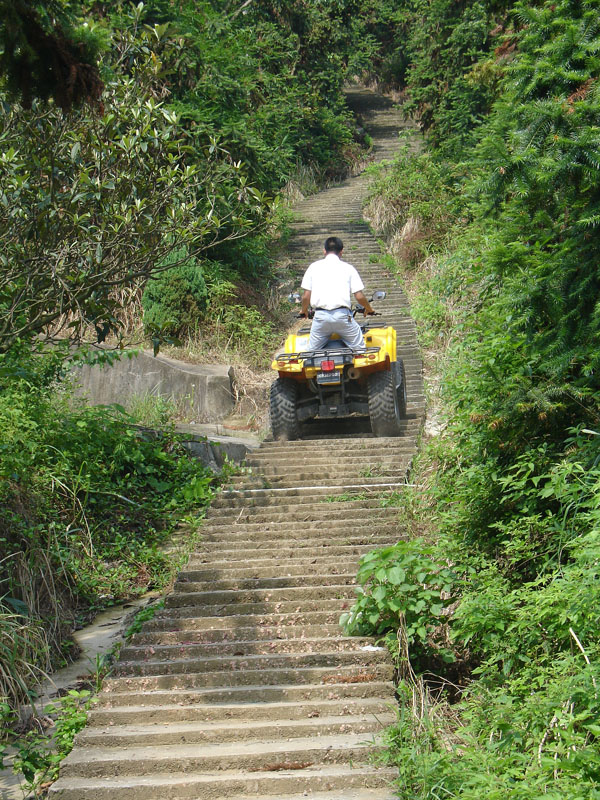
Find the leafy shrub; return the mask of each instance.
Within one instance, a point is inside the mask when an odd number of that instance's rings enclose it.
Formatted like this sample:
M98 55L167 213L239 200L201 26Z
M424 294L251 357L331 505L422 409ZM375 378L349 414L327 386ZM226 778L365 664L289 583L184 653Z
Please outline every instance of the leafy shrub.
M390 547L371 552L361 558L357 578L361 588L358 598L350 612L342 615L341 623L347 633L366 635L402 630L409 646L415 646L415 650L422 649L435 629L441 624L444 607L450 602L457 578L453 571L432 559L433 551L420 538L409 541L401 541Z
M90 705L90 692L86 690L71 690L57 701L46 706L43 712L54 720L54 727L46 733L41 733L36 729L30 731L16 740L17 753L12 764L15 772L21 773L25 780L25 787L37 795L44 784L54 781L58 776L60 762L71 752L76 734L85 726Z
M197 327L200 315L205 310L207 302L207 289L200 262L188 256L187 248L181 248L172 252L159 266L162 270L170 264L175 264L147 282L142 299L144 325L149 332L157 332L169 336L179 336L193 330Z
M251 360L263 360L266 355L270 354L278 339L273 323L268 321L257 309L235 304L225 306L218 319L219 323L223 328L223 334L227 337L228 345L232 345L239 352L251 354Z
M21 663L15 683L21 695L38 667L48 667L47 652L54 663L64 657L62 647L74 618L166 583L174 566L160 547L185 511L200 510L210 499L215 476L191 457L171 429L165 428L157 435L143 430L121 407L80 407L50 385L45 387L14 379L0 391L0 424L4 432L0 453L0 593L8 603L18 604L20 618L5 614L3 628L16 623L25 638L28 630L36 631L37 620L42 620L49 647L28 646L22 652L33 657L29 663L19 649L5 663ZM13 651L22 639L15 635Z

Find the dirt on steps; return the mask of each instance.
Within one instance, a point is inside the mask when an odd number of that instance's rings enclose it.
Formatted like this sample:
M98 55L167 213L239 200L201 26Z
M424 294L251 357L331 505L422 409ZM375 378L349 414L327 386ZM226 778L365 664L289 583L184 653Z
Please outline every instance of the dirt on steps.
M393 800L394 770L374 767L371 760L381 730L395 718L393 668L387 652L366 637L344 638L337 620L353 605L358 558L368 550L395 542L401 534L397 509L390 505L389 496L403 491L424 408L421 360L406 297L379 262L378 245L360 214L368 180L360 174L305 200L297 206L289 252L299 280L308 263L320 257L324 238L338 234L345 242L344 256L361 272L367 292L384 288L388 293L379 310L398 330L398 353L406 362L409 413L400 438L375 440L366 421L329 420L306 423L301 442L266 442L248 459L247 471L214 501L207 517L202 543L180 576L162 611L122 650L119 662L49 795L66 800L300 800ZM348 100L372 138L374 160L392 157L403 120L390 101L363 88L348 92Z

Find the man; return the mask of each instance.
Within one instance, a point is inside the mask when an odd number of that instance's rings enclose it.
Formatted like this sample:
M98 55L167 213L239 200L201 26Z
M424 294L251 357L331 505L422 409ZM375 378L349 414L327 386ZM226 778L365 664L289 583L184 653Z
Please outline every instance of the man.
M325 257L311 264L306 271L300 287L305 290L302 297L302 316L308 316L308 307L312 304L315 310L307 350L316 350L322 348L330 338L333 333L337 333L347 346L354 350L365 349L364 338L360 327L351 314L352 294L363 308L365 316L374 312L363 292L364 285L356 269L351 265L341 260L343 244L340 238L332 236L327 238L324 244Z

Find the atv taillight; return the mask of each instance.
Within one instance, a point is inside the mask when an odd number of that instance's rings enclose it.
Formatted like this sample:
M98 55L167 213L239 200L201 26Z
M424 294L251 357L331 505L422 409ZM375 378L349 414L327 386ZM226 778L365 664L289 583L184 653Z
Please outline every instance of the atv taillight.
M335 368L335 361L333 360L324 360L322 361L321 362L321 370L325 372L329 372L334 370Z

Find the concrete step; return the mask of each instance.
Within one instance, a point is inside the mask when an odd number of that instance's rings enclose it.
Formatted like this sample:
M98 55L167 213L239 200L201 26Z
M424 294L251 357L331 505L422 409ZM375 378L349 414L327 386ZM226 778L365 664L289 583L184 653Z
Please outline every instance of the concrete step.
M339 624L329 625L322 623L318 625L286 625L239 628L216 627L208 630L170 630L167 626L159 630L145 630L136 634L130 639L130 644L135 645L215 643L221 642L227 644L242 641L276 641L301 638L316 639L320 637L337 637L340 633Z
M339 461L332 456L327 459L304 460L295 463L290 457L279 458L261 465L232 478L229 486L233 488L242 488L246 483L250 489L255 484L268 478L267 483L275 485L281 482L289 483L292 488L306 483L319 489L328 482L336 478L358 481L387 474L392 475L405 475L414 453L407 452L386 458L382 456L359 459L339 457ZM265 488L272 488L268 484Z
M389 513L393 507L390 496L392 492L386 488L382 489L365 487L346 488L342 491L296 492L275 492L249 493L247 499L253 503L252 507L248 504L248 510L240 510L226 503L215 504L215 499L209 509L202 529L220 524L230 524L232 520L248 521L252 520L261 521L260 516L284 515L290 519L293 514L342 515L362 510L369 509L381 516L384 512ZM224 492L218 499L225 499ZM258 503L262 500L262 508Z
M277 769L248 772L241 769L225 771L194 773L193 769L182 770L179 774L134 775L84 778L76 776L61 778L61 783L50 788L50 797L62 800L131 800L239 800L248 800L252 797L264 800L285 800L286 796L295 799L310 796L315 800L382 800L393 796L388 787L396 775L395 770L332 764L316 764L306 761L283 759L271 765ZM371 789L378 789L383 791L373 795Z
M62 763L61 773L66 777L76 776L81 777L117 776L126 775L221 771L248 768L258 771L266 771L282 763L299 763L307 765L327 765L351 762L365 762L373 751L372 738L370 743L368 735L351 733L282 740L247 741L230 743L204 744L201 749L195 744L143 746L120 748L88 746L74 749Z
M203 704L193 705L183 702L179 704L166 702L161 705L113 705L105 701L105 705L95 708L90 712L88 725L93 728L113 726L145 725L200 721L218 723L229 721L239 726L239 722L266 720L271 721L312 720L324 717L340 717L345 719L361 716L375 717L380 720L388 720L390 713L396 716L396 707L389 698L373 697L346 697L338 699L299 702L259 702ZM382 687L381 694L388 692L388 687Z
M277 540L277 535L286 534L288 547L297 546L299 540L318 548L325 542L321 530L326 528L328 532L327 541L331 544L342 543L369 544L396 528L400 518L398 509L393 508L388 514L353 511L349 508L345 520L340 511L321 515L316 512L297 514L287 523L281 518L283 514L275 514L265 518L262 522L232 521L204 528L201 552L210 552L212 545L233 546L240 546L242 542L253 542L267 547L270 541ZM358 533L361 524L368 528L366 535ZM299 527L305 527L304 538L300 534ZM210 553L212 559L216 553ZM309 528L312 532L309 539Z
M199 630L202 623L208 628L228 624L235 627L246 626L257 620L263 620L265 624L275 624L274 620L278 618L291 620L300 618L300 614L306 619L321 619L327 624L333 624L339 621L340 615L352 607L353 600L349 598L335 598L331 599L322 598L312 601L306 600L299 605L298 601L281 601L270 606L264 603L218 605L207 608L195 606L174 606L165 610L169 619L197 619Z
M324 626L339 625L339 615L351 605L347 601L324 601L319 604L314 604L315 608L309 609L304 606L300 609L297 604L289 604L290 608L284 611L279 603L275 614L272 610L265 612L261 610L253 614L249 612L245 616L228 614L212 616L208 613L204 616L198 615L196 609L177 608L167 609L144 624L143 632L168 631L195 631L202 632L215 630L220 631L241 631L251 628L258 630L263 628L294 629L300 626L314 625Z
M343 673L335 683L331 680L321 683L266 684L216 687L199 686L183 688L179 687L155 688L147 692L138 692L139 680L126 681L109 679L98 697L100 708L126 708L136 704L151 709L168 704L175 705L185 709L197 709L198 713L207 712L221 704L233 705L248 714L248 706L252 707L252 714L260 714L260 708L265 704L291 704L300 709L329 702L341 702L349 705L359 700L393 701L394 688L389 678L379 679L370 673L364 671L357 673Z
M183 658L187 660L198 659L204 656L210 660L220 657L233 656L238 657L282 654L348 652L369 652L374 647L371 637L341 637L338 631L338 636L306 638L290 638L265 642L265 640L241 639L227 643L221 641L209 643L184 641L171 643L159 642L150 644L138 643L127 645L122 650L120 656L123 661L143 661L155 656L161 660Z
M179 574L177 582L210 582L213 586L215 581L224 580L232 581L241 579L264 580L275 578L279 580L306 575L325 575L352 574L355 581L357 561L355 557L337 560L335 567L331 567L329 558L321 554L319 557L301 561L295 558L294 563L288 563L287 559L273 559L273 563L265 563L265 559L254 563L240 562L231 563L221 562L220 568L211 563L211 569L187 569Z
M400 462L392 468L380 468L369 470L355 470L328 468L326 475L319 475L319 470L291 471L287 474L277 470L268 474L253 476L244 476L232 479L230 492L253 492L268 489L303 488L320 490L343 487L348 485L368 487L372 486L390 488L404 484L407 471L410 465L409 458L404 463Z
M269 686L294 683L299 684L312 684L319 681L329 684L350 682L385 681L391 681L394 673L390 663L361 664L299 666L290 662L287 668L266 669L256 662L257 669L245 669L226 673L223 668L216 672L173 672L166 674L129 674L113 678L109 685L117 691L130 690L135 687L138 692L172 689L218 688L252 686L263 684Z
M202 564L207 565L219 560L237 561L241 559L254 561L280 555L299 558L305 563L313 563L315 559L333 553L332 548L351 547L356 549L346 552L358 553L385 546L401 538L401 532L396 519L382 520L367 520L365 524L370 526L369 537L352 535L353 532L345 533L342 527L337 525L327 532L327 520L317 520L310 518L299 522L296 531L282 526L281 534L289 535L287 544L282 548L278 548L277 534L271 528L267 531L247 530L243 527L229 529L225 526L219 531L207 536L201 553L194 554L191 564L195 568ZM306 530L305 537L300 536L303 524ZM355 526L360 524L361 519L350 522Z
M209 744L277 740L280 736L287 739L320 737L342 734L369 734L381 732L382 728L393 723L398 715L388 710L377 717L373 715L330 716L322 715L315 718L287 720L255 720L247 717L240 726L240 720L211 722L199 721L156 721L144 724L139 721L114 727L109 724L99 727L88 725L77 737L77 745L87 747L118 748L200 744ZM246 708L250 714L252 708Z
M307 464L320 464L326 466L330 464L334 458L333 453L325 448L314 447L308 451L296 452L292 446L286 449L280 448L276 450L270 449L267 444L263 449L256 451L246 459L246 465L254 468L259 466L263 468L281 463L295 464L299 466ZM365 448L358 453L344 450L335 451L335 462L347 465L361 467L371 462L393 463L403 458L414 454L415 442L414 438L409 439L401 438L396 448L382 448L378 450L374 448Z
M311 495L315 498L324 497L343 493L349 490L392 492L400 491L405 482L405 480L356 477L350 476L349 478L339 477L330 481L319 476L310 481L306 480L295 483L291 480L285 485L281 485L243 490L229 489L222 492L212 503L213 508L249 507L255 505L279 505L284 497Z
M192 555L192 563L202 560L222 561L241 560L233 553L219 558L218 551L221 547L225 549L256 546L260 550L271 547L273 542L281 541L281 535L286 534L287 548L296 548L300 545L304 545L304 555L307 555L306 547L314 547L319 553L324 545L338 546L351 544L357 546L364 544L372 545L377 540L383 540L397 530L400 517L397 512L384 515L373 512L372 516L349 510L345 521L339 514L325 514L321 517L315 513L307 513L295 516L290 522L285 522L277 515L264 520L262 524L241 521L212 526L206 529L203 539L201 549ZM258 551L253 559L264 559L265 555ZM369 531L365 534L359 533L361 524ZM327 530L329 536L323 537L322 530ZM289 558L289 551L284 554Z
M372 437L366 438L355 436L351 436L343 438L337 438L325 437L320 440L321 446L327 449L327 452L336 452L342 450L354 451L359 454L366 451L380 450L386 453L402 447L404 443L402 437ZM257 455L263 452L268 453L274 450L287 449L291 452L297 452L300 456L304 450L311 453L315 450L314 443L302 440L292 442L276 441L264 442L259 450L252 454ZM416 433L420 426L419 421L407 420Z
M291 602L301 600L309 600L313 602L335 598L351 598L355 596L354 585L337 581L326 585L303 587L278 587L266 589L223 590L217 591L205 590L173 593L167 596L165 602L165 607L170 608L184 606L201 606L209 610L211 606L237 605L244 605L262 603L276 604L283 601Z
M297 546L277 546L277 542L267 541L263 542L241 541L231 542L228 546L218 542L207 543L203 557L195 555L192 562L195 567L203 563L208 564L214 562L214 558L223 558L255 560L268 560L272 557L287 555L292 559L312 560L323 555L331 558L344 555L355 554L358 558L371 550L387 546L396 542L401 538L401 532L391 529L390 533L385 532L380 535L374 535L367 541L362 537L359 544L352 544L350 538L343 540L338 544L331 542L326 536L317 541L311 540L306 541L298 540Z
M305 653L268 653L257 655L249 654L238 656L229 656L205 657L200 654L188 654L189 650L195 650L193 645L191 648L179 648L179 658L169 658L168 654L161 662L160 657L166 649L170 653L178 648L157 648L157 659L144 654L144 649L136 655L141 656L141 660L119 661L114 671L118 676L156 676L200 674L227 671L235 673L259 671L263 670L265 674L294 669L333 668L359 664L363 666L386 664L390 656L383 648L372 651L357 652L352 650L348 651L342 649L317 651Z
M212 593L219 592L241 592L267 589L323 587L331 585L338 586L343 584L348 585L355 585L356 579L356 570L346 573L334 571L329 575L324 568L320 572L309 574L300 574L296 576L285 575L281 576L249 577L228 578L225 576L208 580L179 579L175 584L174 593L186 595L190 593L201 593L208 590Z

